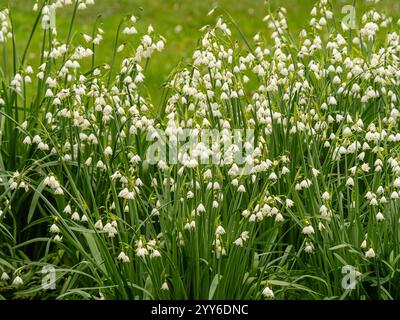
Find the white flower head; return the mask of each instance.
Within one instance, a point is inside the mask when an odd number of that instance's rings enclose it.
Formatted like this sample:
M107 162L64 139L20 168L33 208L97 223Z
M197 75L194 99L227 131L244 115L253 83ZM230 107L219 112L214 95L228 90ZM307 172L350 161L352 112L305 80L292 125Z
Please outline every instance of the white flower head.
M52 224L50 228L50 232L53 233L59 233L60 231L60 230L56 224Z
M18 287L23 285L23 281L21 277L20 276L16 276L18 277L15 277L12 283L12 285Z
M9 275L5 272L3 272L0 278L0 280L4 281L8 281L10 279Z
M264 288L262 292L263 295L267 298L274 298L274 293L268 286Z
M376 215L376 218L378 222L380 222L384 220L385 219L383 214L380 212L379 211Z
M314 233L314 229L312 225L308 225L304 227L302 231L302 233L306 235L310 235Z
M371 248L365 253L365 257L367 258L371 258L371 259L375 257L376 255L373 249Z
M164 282L161 287L161 291L162 290L166 291L169 290L169 287L167 282Z
M216 229L215 234L217 235L221 235L225 234L225 230L220 224Z

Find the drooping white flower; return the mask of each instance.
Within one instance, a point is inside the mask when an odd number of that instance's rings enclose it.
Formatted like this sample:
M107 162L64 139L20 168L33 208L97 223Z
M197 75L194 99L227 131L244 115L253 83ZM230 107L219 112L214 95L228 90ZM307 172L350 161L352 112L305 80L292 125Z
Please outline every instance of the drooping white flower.
M32 144L32 141L30 137L28 136L26 136L23 141L23 144L30 145Z
M94 224L96 225L94 225L96 229L102 230L103 228L103 224L101 220L99 220Z
M12 283L13 286L18 286L16 287L22 286L24 282L23 283L23 279L19 276L18 276L16 277L15 277Z
M71 218L72 220L79 221L80 220L80 216L78 212L75 211L72 215Z
M127 200L135 199L134 198L134 192L129 191L127 188L122 189L118 195L118 197L123 198Z
M237 239L233 242L236 246L238 246L242 247L243 245L243 240L241 237Z
M360 248L365 249L367 246L367 241L365 240L363 240L360 246Z
M121 252L118 256L118 260L120 260L124 263L129 263L130 261L129 257L123 252Z
M194 220L190 221L192 222L188 222L184 225L184 229L187 230L195 229L196 224Z
M206 210L203 204L200 203L197 208L197 212L202 213L200 212L205 212Z
M169 287L167 282L164 282L161 287L161 290L165 290L165 291L169 290Z
M150 255L151 258L156 258L161 256L161 253L157 250L153 250L151 254Z
M275 221L278 222L283 222L284 220L284 218L282 214L280 213L278 213L275 217Z
M42 142L42 140L40 136L36 135L35 135L32 141L33 143L38 144L41 142Z
M106 156L109 156L113 154L112 148L109 146L105 148L104 153Z
M312 225L308 225L304 227L302 231L303 234L309 235L314 233L314 229Z
M326 201L330 200L330 194L328 192L324 192L322 195L322 199Z
M380 212L379 211L376 215L376 218L378 222L380 222L384 220L385 219L383 214Z
M375 253L373 249L371 248L365 253L365 257L368 258L373 258L375 257Z
M314 247L312 243L308 242L307 242L304 249L305 252L310 254L311 253L314 251Z
M69 205L68 205L64 208L63 212L69 214L73 213L72 212L71 206Z
M346 185L349 187L353 187L354 185L354 179L350 177L349 177L346 182Z
M274 298L274 293L268 286L264 288L262 292L263 295L267 298Z
M10 279L9 275L5 272L3 272L0 278L0 280L4 281L8 281Z
M225 230L220 224L216 229L215 234L217 235L221 235L225 234Z
M107 232L109 237L111 238L115 237L115 236L118 232L116 228L116 225L112 223L108 223L103 227L103 231L106 231Z
M60 231L60 230L56 224L52 224L50 228L50 232L53 233L59 233Z
M141 248L137 248L136 252L137 256L142 257L146 256L147 254L148 256L148 250L145 248L139 247Z

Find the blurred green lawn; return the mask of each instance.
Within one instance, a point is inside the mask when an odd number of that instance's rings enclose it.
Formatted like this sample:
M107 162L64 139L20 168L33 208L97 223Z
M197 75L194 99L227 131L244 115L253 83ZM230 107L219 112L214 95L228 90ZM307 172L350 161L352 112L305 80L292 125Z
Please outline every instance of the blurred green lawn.
M261 21L267 12L264 0L104 0L95 0L95 5L83 11L79 11L77 22L74 31L84 32L90 34L97 17L101 15L102 28L105 32L100 54L96 54L96 63L110 62L117 27L121 19L128 14L135 14L139 20L137 25L139 30L145 30L149 24L153 25L154 29L167 39L167 44L164 52L156 54L150 63L147 75L147 82L149 91L156 99L160 96L162 84L176 65L184 59L190 57L201 34L200 28L207 24L215 23L215 16L206 16L212 8L218 6L228 11L237 22L246 37L252 37L257 31L266 31L266 23ZM0 8L7 7L11 8L15 25L18 46L21 52L28 37L36 15L31 11L35 0L0 0ZM296 32L308 23L310 10L315 2L314 0L270 0L271 7L274 11L278 6L284 6L288 12L288 22L291 29ZM68 5L68 9L57 10L57 29L60 39L65 39L73 7ZM399 16L400 6L400 0L382 0L382 4L391 14ZM335 14L340 14L340 10L344 5L352 4L354 0L334 0ZM32 47L32 52L40 52L40 38L35 38ZM27 62L36 65L37 57L31 53ZM365 0L356 0L356 6L365 6Z

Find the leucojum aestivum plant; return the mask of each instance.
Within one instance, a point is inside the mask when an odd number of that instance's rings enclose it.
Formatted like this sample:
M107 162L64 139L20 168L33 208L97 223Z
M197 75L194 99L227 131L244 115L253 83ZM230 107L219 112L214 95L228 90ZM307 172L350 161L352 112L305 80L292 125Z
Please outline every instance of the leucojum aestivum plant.
M232 18L221 11L213 11L217 22L214 27L206 27L190 62L169 76L160 104L151 102L146 89L146 70L150 57L163 49L167 41L150 27L144 29L133 15L125 18L117 28L114 52L108 64L98 63L95 55L101 48L104 30L95 25L92 34L76 33L76 15L79 10L90 9L93 1L57 0L36 3L34 9L37 18L23 51L18 53L11 11L1 10L0 46L4 54L1 60L0 119L0 298L87 299L399 299L400 263L399 200L400 185L399 130L400 40L398 23L371 4L371 10L359 15L358 29L350 28L334 18L331 4L326 0L317 1L310 20L298 36L290 33L283 9L268 13L264 20L268 28L249 41ZM55 26L41 28L51 21L50 12L60 10L65 6L73 6L73 14L66 38L60 39ZM28 60L33 37L41 38L41 51L35 61Z

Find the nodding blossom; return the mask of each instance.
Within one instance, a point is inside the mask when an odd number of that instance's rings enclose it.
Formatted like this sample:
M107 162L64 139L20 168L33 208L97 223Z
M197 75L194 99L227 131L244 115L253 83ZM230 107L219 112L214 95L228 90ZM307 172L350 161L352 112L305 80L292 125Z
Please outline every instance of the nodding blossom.
M309 225L307 226L305 226L302 231L302 233L306 235L310 235L314 233L314 229L313 226Z
M375 253L373 249L371 247L369 250L365 252L365 256L366 258L370 258L371 259L375 257Z
M378 222L380 222L384 220L385 219L383 214L380 212L379 211L376 215L376 218Z
M0 280L4 281L8 281L10 279L9 275L5 272L4 271L1 275Z
M52 224L50 228L50 232L52 233L56 233L56 234L60 232L60 230L56 224Z
M24 282L23 283L23 279L19 276L15 277L12 283L12 285L17 287L22 286Z
M262 292L263 296L267 298L274 298L274 292L269 287L265 287Z
M129 257L123 252L121 252L118 256L118 260L120 260L124 263L129 263L130 261Z
M163 282L162 287L161 285L161 290L163 290L168 291L169 289L168 283L167 282Z
M221 235L225 234L225 229L221 226L219 226L216 228L216 232L215 230L216 235Z

